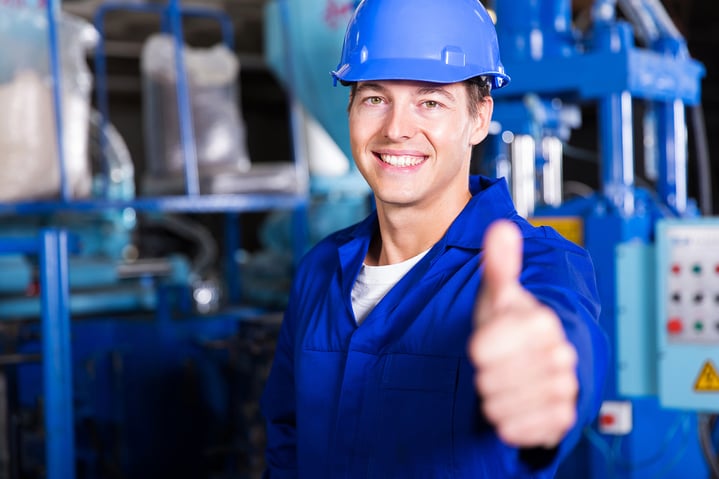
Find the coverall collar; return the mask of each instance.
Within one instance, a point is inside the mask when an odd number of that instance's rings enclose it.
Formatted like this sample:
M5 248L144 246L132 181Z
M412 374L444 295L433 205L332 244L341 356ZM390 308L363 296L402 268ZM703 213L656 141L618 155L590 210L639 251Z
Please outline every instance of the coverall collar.
M484 234L490 223L498 218L510 218L517 214L504 178L494 179L482 176L470 176L469 185L472 198L450 226L447 232L432 248L425 259L431 263L448 247L455 247L477 250L481 249ZM378 228L378 219L376 209L364 220L345 231L348 236L340 240L339 254L343 277L343 289L349 291L367 253L371 239Z

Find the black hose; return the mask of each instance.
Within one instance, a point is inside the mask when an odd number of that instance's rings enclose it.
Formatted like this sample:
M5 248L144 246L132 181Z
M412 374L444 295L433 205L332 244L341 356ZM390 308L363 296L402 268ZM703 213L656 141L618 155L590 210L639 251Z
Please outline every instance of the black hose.
M218 256L218 247L210 230L197 222L181 216L168 214L151 218L153 222L162 226L167 230L195 243L199 247L192 264L192 273L198 276L202 276L206 271L216 260Z
M712 443L712 433L717 420L718 415L706 414L698 414L698 430L700 446L705 460L709 466L710 474L710 479L719 479L719 459Z
M712 181L708 142L703 110L701 103L690 107L695 143L697 163L697 170L699 185L699 203L700 209L705 216L711 216L713 213Z

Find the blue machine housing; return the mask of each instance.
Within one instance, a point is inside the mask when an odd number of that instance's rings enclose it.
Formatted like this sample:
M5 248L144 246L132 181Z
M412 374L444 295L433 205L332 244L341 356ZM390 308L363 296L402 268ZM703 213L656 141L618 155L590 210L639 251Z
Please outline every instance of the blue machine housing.
M655 295L653 248L657 222L664 217L693 217L700 214L686 191L686 139L683 135L685 106L699 103L704 67L689 56L683 39L665 24L658 23L658 34L646 48L637 47L632 26L616 19L616 2L596 1L593 7L593 26L584 34L571 29L571 3L567 1L496 1L496 6L502 58L513 81L507 88L495 92L495 118L505 130L534 137L538 144L543 135L562 137L568 128L561 115L554 115L561 121L550 123L552 116L539 117L529 111L524 122L520 111L527 108L527 96L535 96L547 103L559 99L563 105L597 104L600 153L600 190L590 197L570 200L557 207L539 204L531 214L538 223L545 217L580 217L586 246L595 262L602 304L601 323L612 343L615 357L606 386L606 399L631 402L632 422L629 434L607 435L599 433L598 424L586 431L585 440L563 466L558 477L589 478L706 477L707 467L696 440L696 420L693 414L666 408L657 397L656 318L647 299ZM632 99L645 100L657 126L657 170L656 191L646 191L635 186ZM657 14L654 2L641 2L646 13ZM508 155L498 134L500 155Z

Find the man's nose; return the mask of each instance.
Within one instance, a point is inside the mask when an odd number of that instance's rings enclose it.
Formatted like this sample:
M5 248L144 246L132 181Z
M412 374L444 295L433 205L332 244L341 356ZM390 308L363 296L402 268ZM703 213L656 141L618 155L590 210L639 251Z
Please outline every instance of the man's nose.
M416 130L416 125L411 113L406 105L393 104L389 110L385 119L384 132L384 136L388 139L394 141L399 141L408 139L412 137Z

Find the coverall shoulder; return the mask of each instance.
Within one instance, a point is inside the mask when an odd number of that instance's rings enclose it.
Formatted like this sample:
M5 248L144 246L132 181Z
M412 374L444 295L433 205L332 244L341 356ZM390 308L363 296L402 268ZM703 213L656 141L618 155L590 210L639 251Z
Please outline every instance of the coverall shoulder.
M517 214L504 181L472 176L469 185L473 196L443 237L388 293L358 327L350 302L351 289L379 225L375 212L359 224L335 233L316 245L300 262L278 340L275 358L261 404L267 423L267 478L310 478L314 479L397 478L552 478L561 459L573 448L586 424L597 414L607 363L607 341L597 322L600 307L593 266L588 253L547 227L534 227ZM501 218L517 223L524 237L523 268L520 279L523 286L558 314L568 339L577 350L580 391L577 403L577 422L558 447L540 464L524 460L525 452L502 443L482 414L473 379L474 372L467 355L467 342L472 330L474 308L482 276L482 238L490 223Z

